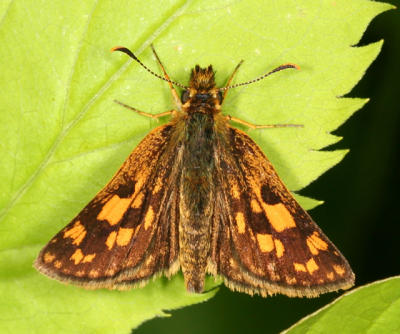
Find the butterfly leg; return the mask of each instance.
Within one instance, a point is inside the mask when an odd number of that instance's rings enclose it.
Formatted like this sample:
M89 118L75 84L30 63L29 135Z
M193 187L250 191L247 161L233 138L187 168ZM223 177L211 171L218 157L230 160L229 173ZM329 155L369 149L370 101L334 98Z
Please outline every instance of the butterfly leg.
M137 113L143 116L145 116L153 119L157 119L164 116L170 115L176 113L176 111L175 110L171 110L164 112L156 114L153 114L141 111L135 108L128 105L117 100L114 100L114 102L120 105Z
M171 92L173 98L178 110L181 110L182 105L181 100L172 83L170 82L168 82ZM156 57L157 61L159 64L164 74L164 76L167 80L171 81L171 80L164 67L157 53L156 52L154 47L152 43L151 45L151 48L155 57Z
M246 126L252 129L271 128L293 127L303 127L303 125L301 124L278 124L260 125L256 125L254 124L240 119L229 115L227 115L226 118L230 121L232 121Z
M235 68L233 72L228 80L226 85L224 86L226 87L230 86L233 79L237 72L239 68L242 64L244 60L241 60ZM227 95L228 91L228 89L225 89L222 101L222 104L225 99Z

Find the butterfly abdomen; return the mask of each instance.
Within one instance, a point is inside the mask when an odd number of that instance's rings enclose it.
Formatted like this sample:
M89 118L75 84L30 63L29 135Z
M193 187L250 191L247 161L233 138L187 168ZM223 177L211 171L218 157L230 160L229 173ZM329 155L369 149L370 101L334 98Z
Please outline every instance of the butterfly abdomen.
M201 292L203 288L207 262L209 256L210 250L211 219L213 211L214 193L214 186L212 177L214 168L213 150L214 140L214 122L213 115L202 113L193 113L188 115L185 126L183 141L183 165L181 177L180 196L180 213L181 217L179 226L180 263L184 276L186 285L188 290L194 292Z

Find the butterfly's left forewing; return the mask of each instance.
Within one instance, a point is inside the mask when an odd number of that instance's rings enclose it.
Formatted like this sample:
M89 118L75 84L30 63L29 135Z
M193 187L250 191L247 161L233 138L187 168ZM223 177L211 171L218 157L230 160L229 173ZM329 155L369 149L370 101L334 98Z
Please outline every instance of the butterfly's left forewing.
M123 288L128 285L142 284L156 274L172 274L179 269L178 258L178 220L177 207L178 195L171 185L178 180L177 175L179 168L179 155L175 151L176 147L170 141L173 125L165 125L157 128L148 134L128 158L113 178L80 213L43 248L35 263L37 269L50 277L90 288Z
M214 240L209 272L223 276L228 286L237 290L264 295L282 293L291 296L302 296L313 297L325 292L348 288L353 285L354 275L345 259L334 245L323 233L307 213L303 210L280 180L271 164L256 144L242 131L229 127L226 138L216 144L216 176L219 185L214 223Z

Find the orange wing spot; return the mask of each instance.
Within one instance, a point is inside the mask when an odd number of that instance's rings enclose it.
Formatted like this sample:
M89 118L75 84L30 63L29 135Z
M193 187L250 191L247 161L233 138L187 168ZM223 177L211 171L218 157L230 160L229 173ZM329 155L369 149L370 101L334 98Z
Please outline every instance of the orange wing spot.
M261 195L261 191L260 187L254 183L250 186L255 193L269 221L274 228L277 232L281 232L287 229L296 227L296 224L292 215L284 205L283 203L279 203L271 205L264 202Z
M96 254L97 253L92 253L94 254L89 254L84 257L82 261L82 263L88 263L93 262L91 261L95 258Z
M308 262L307 260L306 266L309 273L311 274L315 271L319 269L319 266L318 266L313 258L311 258Z
M257 236L257 240L260 248L262 252L271 252L274 248L274 243L271 234L264 234L258 233Z
M343 276L343 275L345 272L345 270L343 266L338 265L334 265L333 267L335 271L338 275Z
M150 226L151 226L154 219L154 212L152 206L149 206L149 207L146 213L144 221L144 227L146 231Z
M142 203L143 203L144 195L143 193L139 193L134 200L131 206L133 208L137 208L141 207Z
M304 265L299 263L293 263L294 265L294 269L298 272L307 272L307 271Z
M329 273L325 276L330 280L332 281L334 278L334 273L332 272Z
M64 240L65 238L69 238L73 239L72 244L79 246L82 241L86 235L86 231L84 226L82 225L80 221L76 221L72 227L64 232L63 236Z
M317 255L319 254L319 250L315 247L312 241L308 238L307 238L306 242L308 247L310 251L313 255Z
M280 203L273 205L268 205L263 202L262 204L268 219L271 224L277 232L281 232L287 229L296 227L295 221L290 213L284 205Z
M114 195L103 207L97 217L98 220L106 220L110 225L114 225L118 223L121 219L131 203L131 198L121 198L117 195Z
M283 243L278 239L274 239L274 244L276 249L276 253L278 258L282 257L285 250Z
M119 228L118 234L116 238L116 242L118 246L125 246L128 244L132 237L134 230L133 228Z
M80 270L75 273L75 274L77 277L81 277L84 276L85 272L82 270Z
M313 255L318 255L320 249L321 250L326 251L328 248L328 244L319 237L319 233L315 231L311 236L307 237L307 245L310 251Z
M92 278L95 278L99 277L99 273L98 270L93 269L89 272L88 276Z
M135 197L141 190L144 184L147 179L150 172L151 171L146 170L142 170L139 174L135 184L135 190L132 198L136 198Z
M45 263L50 263L55 259L55 255L49 252L46 252L43 257Z
M297 279L294 277L287 276L285 277L286 279L287 284L292 285L296 284L297 283Z
M252 199L251 202L251 208L252 212L259 213L263 212L262 211L262 209L259 204L257 200L256 199Z
M79 248L71 255L70 260L73 260L75 263L75 265L79 264L83 258L84 256L80 248Z
M244 216L242 212L237 212L235 218L238 230L239 233L242 234L245 232L245 221Z
M60 269L62 265L62 262L57 260L57 261L54 262L54 267L58 269Z
M108 236L105 243L107 247L110 251L113 247L116 239L117 233L116 231L112 231Z

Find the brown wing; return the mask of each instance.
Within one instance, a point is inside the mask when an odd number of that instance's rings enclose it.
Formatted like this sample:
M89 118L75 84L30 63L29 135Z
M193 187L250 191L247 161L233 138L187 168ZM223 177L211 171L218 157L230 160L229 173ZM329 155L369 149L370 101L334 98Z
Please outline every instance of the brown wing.
M99 288L103 287L120 289L133 284L143 284L152 276L159 273L172 274L179 269L178 258L178 195L176 190L180 188L172 185L179 180L177 176L180 157L177 145L169 141L174 127L170 124L156 128L150 132L135 149L113 178L80 213L43 248L34 264L37 269L50 277L90 288Z
M215 157L216 161L216 178L219 178L219 187L216 208L213 247L209 272L223 276L227 285L232 289L246 292L251 294L256 293L263 295L281 293L290 296L300 296L313 297L326 292L349 288L354 284L354 275L347 261L311 218L298 204L279 178L271 164L256 144L243 132L230 127L227 134L229 146L221 142L217 146Z

